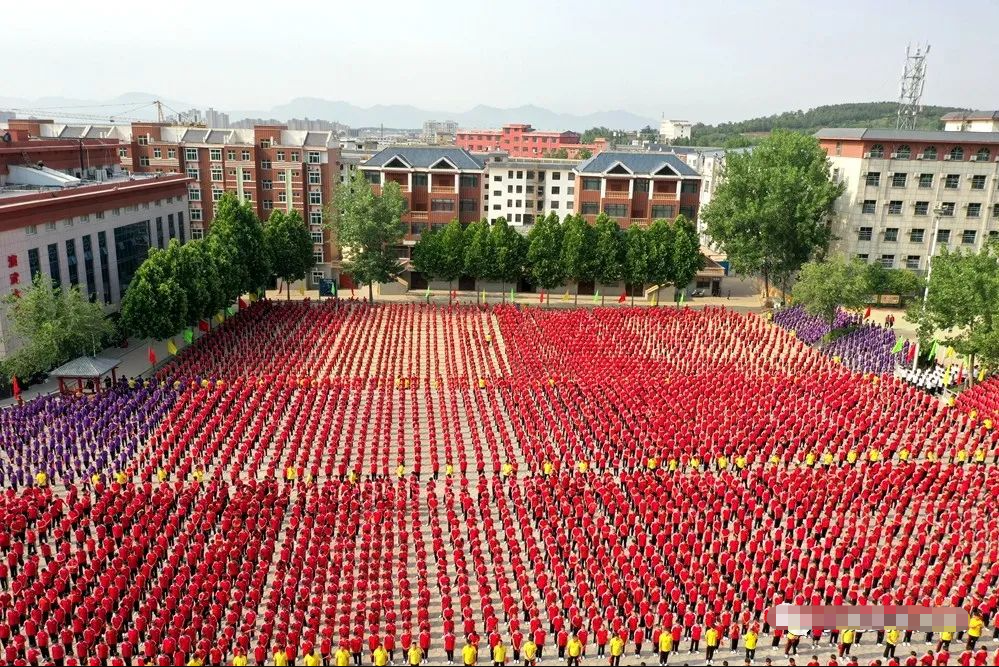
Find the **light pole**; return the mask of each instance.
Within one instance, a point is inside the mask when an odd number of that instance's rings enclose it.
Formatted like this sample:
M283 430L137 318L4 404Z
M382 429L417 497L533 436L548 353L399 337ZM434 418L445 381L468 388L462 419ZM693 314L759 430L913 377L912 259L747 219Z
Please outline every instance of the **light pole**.
M934 218L934 222L927 268L921 312L925 313L926 306L928 298L930 280L932 269L932 260L935 254L937 246L940 218L944 210L939 206L933 209ZM920 342L917 334L916 343L916 350L913 359L912 370L915 371L917 367L920 350Z

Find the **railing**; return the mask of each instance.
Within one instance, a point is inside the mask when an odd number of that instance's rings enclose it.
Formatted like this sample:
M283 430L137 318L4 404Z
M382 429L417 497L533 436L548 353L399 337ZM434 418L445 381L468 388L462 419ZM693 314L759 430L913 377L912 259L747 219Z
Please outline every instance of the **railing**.
M442 185L438 185L434 184L431 189L431 193L435 194L440 193L454 193L455 189L453 185L448 186Z
M660 192L655 192L651 195L653 200L660 200L675 201L679 198L676 193Z
M411 220L415 221L419 220L424 221L422 220L427 220L428 216L428 211L410 211L409 213Z
M614 191L608 190L605 194L605 198L609 198L628 199L630 198L628 191Z

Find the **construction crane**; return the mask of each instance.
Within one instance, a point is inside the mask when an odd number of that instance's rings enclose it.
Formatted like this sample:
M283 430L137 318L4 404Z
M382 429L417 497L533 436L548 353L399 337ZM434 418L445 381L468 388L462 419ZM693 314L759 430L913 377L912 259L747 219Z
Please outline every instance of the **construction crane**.
M13 108L7 109L18 114L39 117L51 117L56 120L87 121L105 124L112 124L138 122L149 122L149 118L139 118L127 115L151 107L156 107L156 122L165 123L164 107L175 114L179 123L183 124L183 114L174 110L159 100L155 100L136 107L127 109L121 114L111 114L104 116L88 113L81 113L67 110L79 108L90 109L98 108L102 106L121 108L122 105L96 105L77 107L19 108Z

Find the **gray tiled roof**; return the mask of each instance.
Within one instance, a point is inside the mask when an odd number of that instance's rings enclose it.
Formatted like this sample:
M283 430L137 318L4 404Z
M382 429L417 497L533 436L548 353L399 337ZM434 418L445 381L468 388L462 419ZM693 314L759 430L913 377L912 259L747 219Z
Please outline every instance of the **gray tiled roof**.
M92 126L86 131L85 138L99 139L107 137L111 130L111 126Z
M78 125L74 126L67 125L60 133L60 138L79 138L83 136L86 128L87 127Z
M682 177L699 177L698 173L673 154L663 153L601 152L582 163L575 169L579 173L595 173L602 174L619 162L636 175L652 175L666 165Z
M208 130L196 129L188 129L183 136L183 141L186 143L205 143L206 136L209 134Z
M994 111L981 110L977 111L962 111L950 112L943 115L941 119L945 121L950 120L999 120L999 111Z
M48 374L53 377L88 378L101 376L109 372L120 365L120 359L114 359L84 356L71 361L57 368Z
M938 131L850 128L827 128L817 131L814 136L820 139L838 139L895 142L930 142L946 144L970 143L968 144L999 143L999 132L982 132Z
M228 130L210 130L206 142L206 143L215 144L222 144L225 142L225 138L228 133Z
M393 157L398 157L415 168L428 168L443 158L449 159L459 170L481 170L485 164L463 149L450 147L408 146L386 147L374 155L361 166L380 167L391 161Z
M325 147L327 143L328 132L314 131L308 131L306 137L305 142L305 146L310 146Z

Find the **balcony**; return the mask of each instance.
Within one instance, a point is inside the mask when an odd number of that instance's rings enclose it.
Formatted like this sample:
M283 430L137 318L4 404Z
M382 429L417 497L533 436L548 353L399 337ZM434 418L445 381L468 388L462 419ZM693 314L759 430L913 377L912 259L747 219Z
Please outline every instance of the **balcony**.
M655 201L677 201L678 197L676 193L660 192L654 192L652 195L652 199Z
M424 221L428 219L428 211L409 211L410 219L413 221Z
M436 184L432 186L431 193L434 194L455 194L455 187L452 185L438 185Z
M605 198L626 199L630 198L628 191L614 191L608 190L605 194Z

